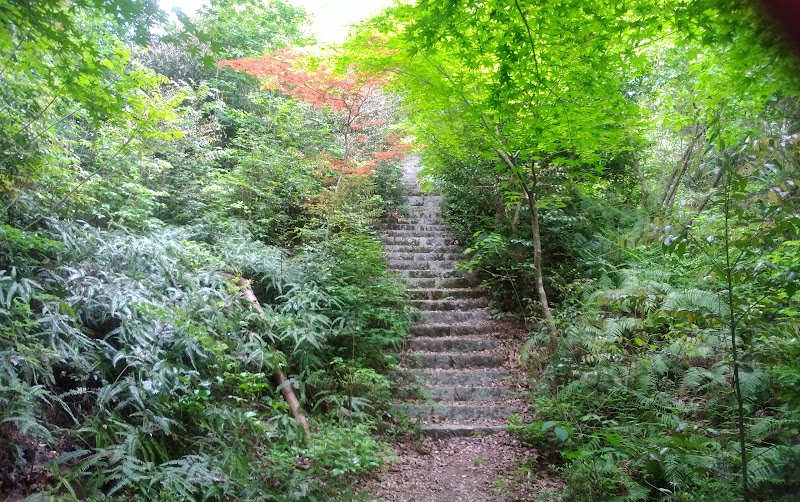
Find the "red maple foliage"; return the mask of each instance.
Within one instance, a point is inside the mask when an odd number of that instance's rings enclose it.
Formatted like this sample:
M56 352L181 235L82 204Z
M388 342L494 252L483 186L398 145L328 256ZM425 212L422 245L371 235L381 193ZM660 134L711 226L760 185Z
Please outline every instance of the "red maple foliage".
M386 82L382 77L359 72L351 68L344 72L335 72L325 65L311 63L311 59L291 48L284 48L256 59L220 60L220 65L263 79L265 87L303 101L318 109L328 109L334 112L337 119L335 123L344 152L341 158L325 157L328 165L339 173L337 186L343 175L370 175L380 162L401 158L407 147L395 135L385 135L385 102L382 87Z

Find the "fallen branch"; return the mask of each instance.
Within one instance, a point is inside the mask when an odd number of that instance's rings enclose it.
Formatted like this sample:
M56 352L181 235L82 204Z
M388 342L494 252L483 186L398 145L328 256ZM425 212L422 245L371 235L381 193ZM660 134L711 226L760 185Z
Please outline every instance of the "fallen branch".
M310 427L306 418L302 410L301 405L291 385L282 369L279 366L275 371L275 380L285 400L289 406L293 417L303 428L306 444L310 443L311 436ZM234 281L243 289L243 296L261 316L266 316L266 313L255 295L252 288L251 281L243 277L236 277L230 274L222 274ZM270 349L277 350L271 342Z

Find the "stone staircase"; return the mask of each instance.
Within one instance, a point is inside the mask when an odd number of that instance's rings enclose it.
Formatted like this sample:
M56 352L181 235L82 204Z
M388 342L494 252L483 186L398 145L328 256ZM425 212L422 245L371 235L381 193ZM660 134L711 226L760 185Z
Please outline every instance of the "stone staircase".
M508 416L522 410L513 387L519 375L508 363L507 350L496 336L498 323L489 318L488 302L474 277L452 267L463 258L462 250L454 241L443 221L440 210L442 196L421 194L416 179L420 164L416 158L406 160L404 181L408 189L409 217L382 226L382 241L387 254L389 267L406 280L411 305L418 310L418 320L413 324L408 342L400 357L400 369L395 373L397 402L394 409L420 420L424 434L440 437L478 435L501 431Z

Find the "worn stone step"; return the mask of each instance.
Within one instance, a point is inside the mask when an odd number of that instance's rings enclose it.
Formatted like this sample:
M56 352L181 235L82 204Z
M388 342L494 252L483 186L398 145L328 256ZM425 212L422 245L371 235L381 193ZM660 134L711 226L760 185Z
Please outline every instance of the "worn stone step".
M433 288L437 286L437 278L413 278L401 277L397 276L402 280L411 288ZM465 284L466 286L470 284Z
M383 235L389 237L433 237L440 236L445 237L449 236L448 232L442 231L427 231L419 230L415 228L410 229L396 230L387 230L383 232Z
M459 270L438 270L414 268L412 269L394 269L397 274L403 277L414 279L415 278L443 278L466 277L466 272Z
M462 253L437 251L415 252L403 252L394 251L390 252L387 252L387 256L390 261L401 261L424 262L432 260L437 261L450 261L454 262L463 261L466 257Z
M441 201L431 200L416 200L410 202L406 207L409 214L421 213L434 215L439 217L442 213L441 209L442 205Z
M400 274L397 275L411 288L430 288L439 287L448 289L453 288L467 288L476 286L476 280L469 277L438 277L416 278L404 277Z
M420 310L427 311L443 310L452 311L462 311L487 307L489 303L488 299L484 297L479 298L457 299L411 300L407 301L410 305Z
M521 407L512 405L497 404L449 403L395 403L392 407L395 412L400 412L414 418L427 419L437 417L448 420L485 420L506 418L513 414L521 411Z
M493 334L496 326L489 320L484 320L481 322L457 323L437 323L433 322L413 324L410 330L411 337L453 337L483 335Z
M441 223L436 223L416 221L413 223L404 219L397 223L385 223L380 226L382 231L404 230L415 231L417 230L422 231L428 231L445 232L449 230L449 227Z
M469 437L490 435L503 431L506 427L505 422L497 424L490 424L483 422L450 423L424 424L420 428L423 435L437 439L443 439L455 437Z
M417 216L422 215L440 217L441 215L441 203L437 203L436 201L432 201L414 200L407 203L404 208L406 213L411 216Z
M387 264L390 269L398 271L413 270L447 271L451 271L458 262L455 260L429 260L427 261L401 260L387 259Z
M492 352L454 352L450 353L444 352L414 352L410 353L405 353L400 356L400 364L404 367L408 368L431 369L459 369L482 368L496 368L502 366L505 361L505 355L500 353Z
M399 385L420 385L443 386L455 385L468 386L472 385L481 386L504 386L520 376L510 370L482 368L482 369L448 370L416 369L400 369L390 373L390 378Z
M407 206L401 216L401 220L397 222L384 220L381 224L414 224L421 223L444 224L444 219L439 207L435 207L419 205L412 206Z
M383 247L387 254L398 253L427 253L431 252L436 253L451 253L463 255L461 247L454 245L432 246L387 245L385 243Z
M464 255L444 253L386 253L386 260L390 263L408 263L406 264L416 263L420 265L420 268L426 268L428 262L447 262L453 264L457 264L465 259Z
M481 321L489 320L489 308L478 308L467 311L428 310L418 312L419 324L439 324L455 322L455 323Z
M408 195L405 202L409 205L417 205L427 203L429 204L432 203L440 204L443 200L443 196L439 195L429 194L423 194L419 195Z
M481 298L485 297L485 292L479 288L408 288L406 292L412 300L418 300L451 299L474 298Z
M426 195L414 195L406 197L406 206L410 207L419 206L425 206L435 208L439 210L444 199L444 196L439 195L424 194Z
M425 226L429 225L433 225L437 227L442 227L441 231L449 231L450 227L445 222L443 218L435 214L420 212L416 212L414 213L410 213L408 217L402 221L401 225L407 225L410 227L415 227L419 225ZM427 229L431 231L435 229Z
M455 241L452 237L438 236L382 236L382 243L385 245L420 246L433 246L431 247L450 245L454 245Z
M410 215L415 214L423 214L438 217L442 217L441 204L433 200L429 201L421 201L417 200L405 205L406 213Z
M500 342L496 339L492 338L441 337L410 337L406 343L407 350L412 351L439 352L468 352L493 350L501 346Z
M410 224L436 224L447 225L439 210L435 208L420 206L409 208L408 215L408 220L405 220Z
M425 387L413 386L403 386L394 388L394 396L400 399L407 399L441 401L451 401L492 402L505 400L513 397L513 393L511 389L507 387L479 386L458 386L429 386Z

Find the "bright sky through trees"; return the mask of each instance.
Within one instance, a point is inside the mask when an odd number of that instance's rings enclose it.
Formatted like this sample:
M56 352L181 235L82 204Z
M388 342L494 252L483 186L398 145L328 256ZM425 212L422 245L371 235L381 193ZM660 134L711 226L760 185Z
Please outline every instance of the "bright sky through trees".
M350 25L367 19L392 4L392 0L291 0L291 3L303 6L312 16L312 28L320 43L337 43L343 41L347 34ZM191 15L203 4L203 0L161 0L160 5L165 10L170 11L175 7L182 9L186 13Z

